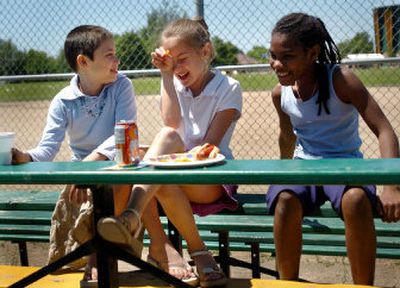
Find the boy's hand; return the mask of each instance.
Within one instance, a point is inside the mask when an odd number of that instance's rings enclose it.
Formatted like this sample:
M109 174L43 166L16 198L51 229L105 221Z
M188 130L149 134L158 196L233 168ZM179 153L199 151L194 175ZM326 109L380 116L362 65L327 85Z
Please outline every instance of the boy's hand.
M155 51L151 53L152 60L152 64L158 68L160 69L161 73L173 73L174 64L173 62L173 58L171 55L169 50L165 50L163 47L159 47Z
M382 194L379 197L378 201L380 201L380 205L378 207L378 211L382 218L383 222L396 222L400 220L400 186L389 185L384 186Z
M69 199L71 203L77 204L79 205L84 203L88 201L89 199L88 193L88 189L86 188L78 188L77 185L71 185L71 188L69 192ZM92 152L81 161L101 161L108 160L108 158L104 155L97 152Z
M29 162L33 162L33 161L29 153L23 152L16 148L12 148L11 152L12 156L12 164L21 164Z
M89 200L88 193L88 189L86 188L77 188L76 185L71 185L71 188L69 194L69 201L72 203L77 204L79 205L88 201Z

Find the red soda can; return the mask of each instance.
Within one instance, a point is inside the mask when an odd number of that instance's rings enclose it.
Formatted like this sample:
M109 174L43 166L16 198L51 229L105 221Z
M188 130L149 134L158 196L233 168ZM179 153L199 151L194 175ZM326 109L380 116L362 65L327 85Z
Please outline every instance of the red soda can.
M116 153L115 160L119 166L136 165L140 162L139 152L138 129L137 124L133 121L122 120L117 122L114 129L115 145Z

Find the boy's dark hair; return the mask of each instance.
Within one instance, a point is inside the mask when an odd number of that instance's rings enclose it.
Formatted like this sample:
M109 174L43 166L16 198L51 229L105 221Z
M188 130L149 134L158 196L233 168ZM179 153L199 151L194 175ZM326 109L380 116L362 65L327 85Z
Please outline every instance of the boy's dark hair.
M77 72L77 56L81 54L86 56L93 60L93 56L94 52L105 40L112 39L113 37L112 33L106 29L102 27L93 25L82 25L75 28L69 32L65 41L64 46L64 52L66 60L73 71Z
M328 75L324 64L329 64L340 63L341 57L338 48L328 32L324 24L320 18L301 13L291 13L281 18L276 24L272 31L272 34L279 33L289 35L291 39L298 41L306 50L317 44L319 44L321 50L317 60L317 80L320 88L318 98L316 104L319 104L318 115L320 115L323 107L327 114L330 114L329 110L327 106L327 101L330 95L329 90Z

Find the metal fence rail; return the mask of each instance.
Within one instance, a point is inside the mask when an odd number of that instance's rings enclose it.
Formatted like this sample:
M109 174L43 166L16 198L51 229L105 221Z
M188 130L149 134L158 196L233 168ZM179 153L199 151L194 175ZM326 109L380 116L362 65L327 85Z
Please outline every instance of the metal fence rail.
M75 73L55 73L53 74L20 75L0 76L0 81L8 82L25 81L42 81L46 80L50 81L63 80L69 80ZM241 72L264 72L270 68L270 64L248 64L246 65L233 65L215 66L214 68L221 71L230 72L234 71ZM400 63L400 57L389 57L382 59L346 60L346 59L342 61L341 65L354 65L358 66L363 65L394 64ZM127 76L132 78L143 77L160 76L160 73L158 69L144 69L142 70L120 70L119 72Z

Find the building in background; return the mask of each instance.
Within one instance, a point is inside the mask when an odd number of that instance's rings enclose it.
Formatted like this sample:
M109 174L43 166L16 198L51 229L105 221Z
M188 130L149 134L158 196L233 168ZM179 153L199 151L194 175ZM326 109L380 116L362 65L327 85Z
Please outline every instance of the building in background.
M395 5L389 6L380 7L373 9L374 30L375 34L375 52L383 54L390 57L393 56L400 55L400 5Z

